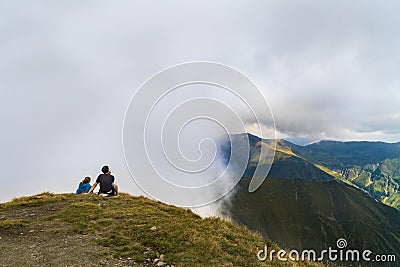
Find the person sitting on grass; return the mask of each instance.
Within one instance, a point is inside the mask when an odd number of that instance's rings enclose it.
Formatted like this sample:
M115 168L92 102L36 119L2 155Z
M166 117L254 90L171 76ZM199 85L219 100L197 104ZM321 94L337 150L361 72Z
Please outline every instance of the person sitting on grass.
M100 184L100 187L99 194L106 194L110 196L116 196L118 193L118 187L115 183L114 185L115 178L111 173L108 166L103 166L101 170L102 170L102 174L100 174L97 178L96 182L93 184L88 193L91 193L95 189L98 184Z
M76 191L76 194L88 193L91 187L90 183L91 179L90 177L86 177L79 183L78 188Z

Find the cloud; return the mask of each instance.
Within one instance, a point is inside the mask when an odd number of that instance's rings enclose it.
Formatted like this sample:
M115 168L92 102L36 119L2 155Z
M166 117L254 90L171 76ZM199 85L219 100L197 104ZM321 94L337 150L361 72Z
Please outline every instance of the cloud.
M349 1L302 1L294 3L290 1L244 1L196 2L170 1L166 2L138 1L34 2L10 2L0 3L0 84L2 133L1 160L4 169L1 180L7 190L0 198L2 202L16 196L44 191L73 191L77 183L86 175L96 176L103 163L111 165L123 190L139 194L140 190L134 185L125 167L121 145L122 120L131 96L143 81L156 72L171 65L194 60L206 60L220 62L241 70L257 83L268 99L275 117L278 132L283 136L290 136L295 139L313 141L323 138L346 140L371 140L400 141L399 107L400 99L400 52L398 2Z

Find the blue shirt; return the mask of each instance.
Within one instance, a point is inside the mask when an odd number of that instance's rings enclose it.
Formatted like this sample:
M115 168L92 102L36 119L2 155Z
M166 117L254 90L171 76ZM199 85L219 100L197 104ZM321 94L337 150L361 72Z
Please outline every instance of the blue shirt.
M88 183L84 184L81 183L83 182L80 182L78 188L76 192L76 194L86 193L89 192L89 191L91 187L92 186Z

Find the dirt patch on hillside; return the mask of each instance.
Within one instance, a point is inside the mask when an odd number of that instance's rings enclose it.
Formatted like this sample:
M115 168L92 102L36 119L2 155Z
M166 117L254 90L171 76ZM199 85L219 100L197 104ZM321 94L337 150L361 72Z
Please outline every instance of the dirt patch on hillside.
M0 259L2 259L0 266L72 266L157 266L150 261L143 263L137 263L130 259L117 259L113 258L110 249L96 244L96 240L102 237L90 235L80 235L71 230L68 225L61 222L53 221L40 221L39 219L49 216L64 209L62 205L56 203L43 207L20 207L13 209L8 209L0 208L0 223L4 223L0 229Z

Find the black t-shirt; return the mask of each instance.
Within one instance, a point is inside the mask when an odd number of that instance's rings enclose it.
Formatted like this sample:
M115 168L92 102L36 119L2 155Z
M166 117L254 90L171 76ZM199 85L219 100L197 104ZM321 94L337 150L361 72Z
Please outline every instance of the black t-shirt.
M112 184L114 183L115 179L113 175L109 174L100 174L95 182L100 184L100 192L102 193L106 193L113 189Z

